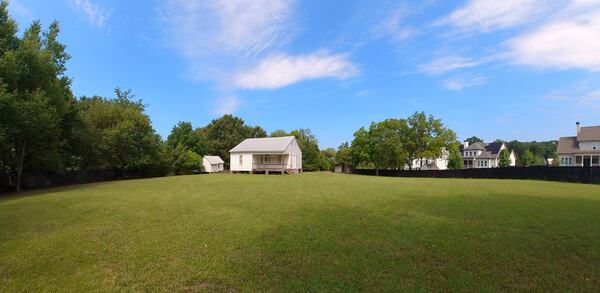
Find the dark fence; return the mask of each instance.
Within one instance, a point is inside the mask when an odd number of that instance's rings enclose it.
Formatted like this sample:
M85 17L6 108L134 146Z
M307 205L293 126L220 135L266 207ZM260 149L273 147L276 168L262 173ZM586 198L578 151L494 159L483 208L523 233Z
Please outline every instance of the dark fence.
M520 179L541 180L586 183L600 184L600 167L557 167L535 166L533 167L519 167L499 168L477 169L441 170L379 170L379 176L402 177L446 178L469 178L492 179ZM376 170L370 169L356 169L354 173L362 175L376 175Z
M60 173L44 172L24 172L21 179L21 187L23 190L36 189L60 186L78 184L97 182L126 179L135 179L156 177L167 176L162 170L78 170L76 171L69 171ZM0 174L0 193L11 192L15 190L15 178L6 174Z

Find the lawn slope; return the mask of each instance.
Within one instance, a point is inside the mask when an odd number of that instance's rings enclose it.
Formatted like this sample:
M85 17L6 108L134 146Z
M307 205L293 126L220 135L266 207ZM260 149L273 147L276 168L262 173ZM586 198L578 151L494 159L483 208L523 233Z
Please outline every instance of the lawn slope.
M427 291L472 290L597 291L600 285L600 186L533 181L387 178L319 173L291 176L231 175L198 175L100 183L37 191L0 199L0 291L181 291L378 291L423 290Z

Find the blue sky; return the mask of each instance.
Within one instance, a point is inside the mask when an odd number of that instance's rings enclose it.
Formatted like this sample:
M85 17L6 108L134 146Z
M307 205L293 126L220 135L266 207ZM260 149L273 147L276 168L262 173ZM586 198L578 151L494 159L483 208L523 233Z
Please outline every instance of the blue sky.
M416 111L424 111L441 119L463 139L474 135L487 139L549 140L573 134L576 120L584 125L600 125L600 0L544 0L390 1L184 0L145 1L90 0L12 0L9 9L22 28L39 18L46 27L54 19L61 23L63 41L72 57L68 65L75 95L113 96L114 87L129 88L148 105L147 110L157 131L165 138L177 121L189 121L200 127L226 112L242 117L249 124L262 126L269 132L278 129L311 128L322 147L337 147L341 142L351 140L354 131L372 121L405 117Z

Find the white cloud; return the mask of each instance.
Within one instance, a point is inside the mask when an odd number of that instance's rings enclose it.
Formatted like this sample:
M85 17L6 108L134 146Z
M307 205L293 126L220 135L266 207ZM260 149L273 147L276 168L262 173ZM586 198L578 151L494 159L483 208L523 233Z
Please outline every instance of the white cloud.
M454 11L448 16L436 24L449 24L464 30L471 31L475 30L480 31L492 31L498 29L512 27L526 23L547 10L552 1L546 0L469 0L466 5Z
M221 97L217 102L217 106L215 112L215 114L219 115L232 114L238 109L241 104L241 102L238 97L232 96L224 96L226 97Z
M458 91L462 90L467 87L471 87L481 85L487 83L488 78L484 76L467 76L465 77L449 78L444 81L444 86L446 89Z
M269 49L278 47L286 41L291 33L291 19L294 9L294 1L290 0L167 0L160 8L165 27L165 33L170 46L176 48L189 63L193 79L212 80L219 76L227 76L226 72L234 67L250 62L259 55Z
M99 27L103 27L106 21L110 16L110 12L104 8L97 4L96 4L90 0L71 0L74 7L85 16L88 22L93 25Z
M468 68L477 66L483 63L484 61L467 58L456 56L448 56L435 59L428 63L419 66L419 70L420 72L432 75L437 75L460 69Z
M525 33L508 41L509 50L508 57L516 63L542 68L573 69L582 69L590 71L600 71L600 9L576 15L566 15L542 25L533 31ZM580 0L574 5L590 5L599 2L590 0L584 1Z
M235 82L238 87L248 89L274 89L284 87L305 80L324 78L331 78L344 79L355 76L360 72L348 58L347 54L330 54L326 52L318 52L313 54L294 56L280 54L274 55L267 58L258 63L256 67L248 71L238 74L235 79Z
M389 10L383 19L376 24L370 31L377 36L382 37L388 37L395 41L400 41L412 36L417 32L414 28L407 25L404 22L409 13L408 7L403 4L395 8Z

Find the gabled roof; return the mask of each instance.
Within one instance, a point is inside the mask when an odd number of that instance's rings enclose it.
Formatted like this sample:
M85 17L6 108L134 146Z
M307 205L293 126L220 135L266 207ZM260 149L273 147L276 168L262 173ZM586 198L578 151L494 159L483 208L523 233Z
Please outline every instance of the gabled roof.
M296 139L294 136L288 136L284 137L262 138L250 138L245 140L229 151L232 153L247 152L266 153L270 152L275 153L283 153L291 142Z
M474 143L465 148L465 150L484 150L486 146L486 144L481 142L478 142Z
M577 141L600 141L600 126L593 126L591 127L582 127L581 126L580 131L577 135Z
M498 157L501 151L504 144L503 142L496 142L487 144L479 142L473 144L466 148L461 148L461 152L464 150L482 150L481 154L473 158L476 159L493 159Z
M205 158L211 165L214 164L224 164L224 161L218 156L204 156L204 160Z
M493 142L495 143L491 143L486 146L486 151L487 151L494 155L499 154L501 150L504 143L500 142Z

